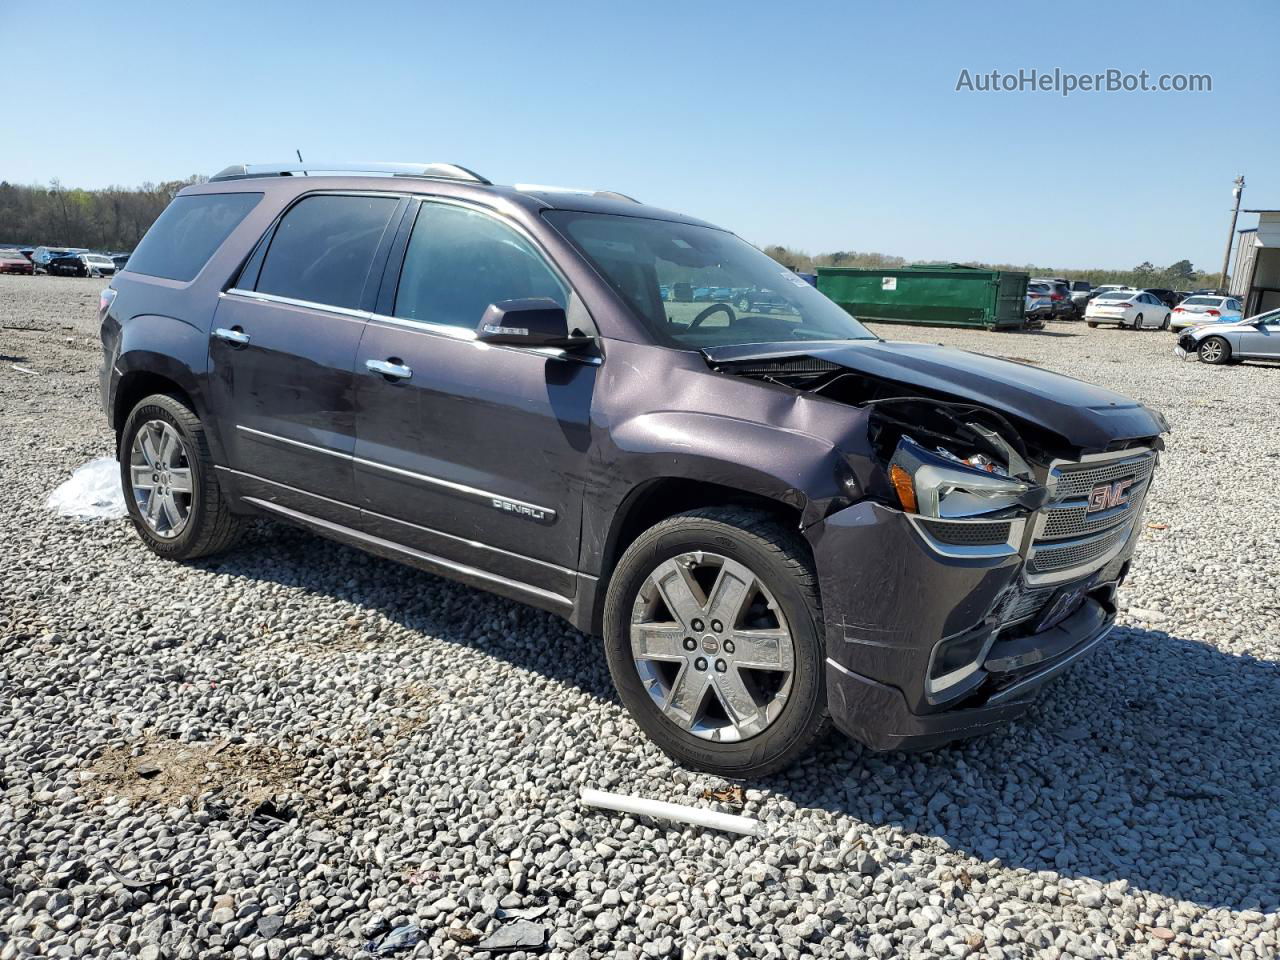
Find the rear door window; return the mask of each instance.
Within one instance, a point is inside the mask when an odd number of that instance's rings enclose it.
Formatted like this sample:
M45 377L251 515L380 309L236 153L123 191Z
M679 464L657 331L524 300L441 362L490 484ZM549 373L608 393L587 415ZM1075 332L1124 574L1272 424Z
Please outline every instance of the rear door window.
M530 243L515 230L488 215L452 204L424 202L416 219L405 256L393 312L396 317L471 329L477 326L488 305L511 299L548 298L567 308L569 295L564 284Z
M225 194L198 194L176 197L155 221L129 259L127 268L130 272L185 282L193 279L230 234L262 198L263 194L238 192Z
M392 197L345 195L317 195L303 198L286 212L270 241L255 288L259 292L319 304L351 309L359 307L372 260L399 200Z

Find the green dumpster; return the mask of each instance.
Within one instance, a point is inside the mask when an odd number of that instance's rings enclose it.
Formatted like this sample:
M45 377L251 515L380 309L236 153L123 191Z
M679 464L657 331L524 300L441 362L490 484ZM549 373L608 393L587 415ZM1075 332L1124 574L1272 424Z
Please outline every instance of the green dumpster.
M817 285L820 291L860 320L931 326L953 326L992 329L1015 329L1024 327L1024 301L1028 280L1027 273L981 269L958 264L926 264L893 269L868 269L837 267L819 267Z

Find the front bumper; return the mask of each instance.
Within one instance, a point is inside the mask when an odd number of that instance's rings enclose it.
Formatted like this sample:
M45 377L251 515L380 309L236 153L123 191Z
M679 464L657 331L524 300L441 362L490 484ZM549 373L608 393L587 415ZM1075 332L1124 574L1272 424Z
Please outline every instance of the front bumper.
M875 750L925 749L992 730L1026 710L1039 687L1101 643L1113 625L1115 591L1127 570L1133 542L1085 577L1035 588L1025 582L1025 557L1017 551L1003 556L943 556L925 544L904 513L868 500L831 515L809 531L819 576L825 622L828 704L835 725L846 734ZM927 681L936 649L959 638L974 638L977 655L972 672L940 693L929 693ZM1039 606L1016 615L1009 612L1023 597L1038 590L1044 595ZM1066 618L1056 617L1058 598L1064 598Z
M1098 647L1107 638L1114 624L1114 606L1100 599L1089 596L1074 615L1052 629L995 644L983 663L998 680L980 699L966 698L961 706L926 715L912 712L900 690L856 673L829 658L827 677L828 704L836 726L845 733L874 750L927 750L955 740L988 733L1027 711L1040 687Z

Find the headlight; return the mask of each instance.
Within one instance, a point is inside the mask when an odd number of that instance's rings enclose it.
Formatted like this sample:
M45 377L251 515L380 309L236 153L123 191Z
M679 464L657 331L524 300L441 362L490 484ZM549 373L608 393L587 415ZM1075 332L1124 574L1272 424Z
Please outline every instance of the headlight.
M980 455L964 460L949 451L931 452L905 434L900 440L890 463L889 477L903 510L923 516L941 519L979 517L1024 505L1022 499L1035 488L1031 484L1008 476L1005 468Z

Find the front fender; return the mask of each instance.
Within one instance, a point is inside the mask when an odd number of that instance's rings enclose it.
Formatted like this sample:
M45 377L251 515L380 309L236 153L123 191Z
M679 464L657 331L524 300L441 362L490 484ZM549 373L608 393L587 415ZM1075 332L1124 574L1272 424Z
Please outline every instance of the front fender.
M730 487L771 499L800 510L808 523L822 516L833 499L847 497L852 473L833 442L802 432L714 413L666 411L642 414L615 425L612 438L629 475L640 480L655 477L690 479Z

